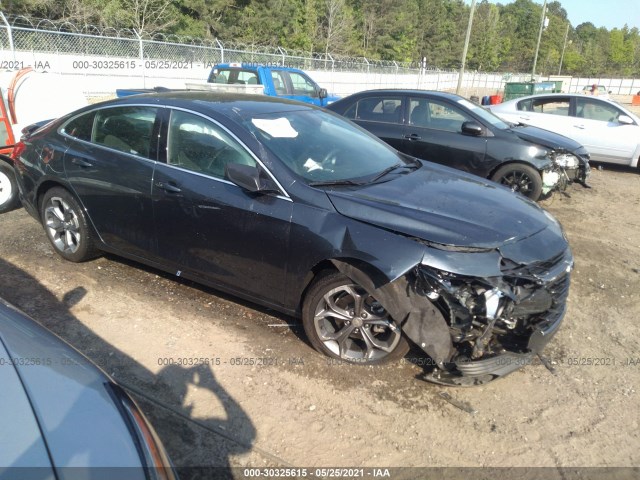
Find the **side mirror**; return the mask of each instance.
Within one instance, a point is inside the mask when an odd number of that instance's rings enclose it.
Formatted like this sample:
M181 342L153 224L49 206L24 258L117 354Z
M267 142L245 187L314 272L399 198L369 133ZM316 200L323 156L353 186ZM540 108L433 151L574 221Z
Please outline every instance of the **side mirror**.
M473 121L467 121L462 124L461 131L462 129L462 134L466 135L475 136L481 136L483 133L483 127L479 124Z
M252 193L260 193L279 192L278 188L269 178L265 178L261 173L261 170L257 167L241 164L229 163L225 165L225 177L233 183L245 190Z
M323 99L328 97L328 93L326 88L320 88L318 94L319 98L322 99Z
M618 118L618 123L625 125L633 125L634 123L633 119L627 115L620 115Z

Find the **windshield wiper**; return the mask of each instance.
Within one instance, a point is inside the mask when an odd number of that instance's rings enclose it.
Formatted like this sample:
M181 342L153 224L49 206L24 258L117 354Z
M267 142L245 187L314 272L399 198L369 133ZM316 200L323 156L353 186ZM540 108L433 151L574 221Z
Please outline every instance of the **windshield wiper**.
M411 169L419 167L417 163L409 164L397 163L385 169L379 173L368 182L373 183L395 170L400 169Z
M315 181L308 184L310 186L360 186L364 185L369 182L358 182L351 180L330 180L328 181Z

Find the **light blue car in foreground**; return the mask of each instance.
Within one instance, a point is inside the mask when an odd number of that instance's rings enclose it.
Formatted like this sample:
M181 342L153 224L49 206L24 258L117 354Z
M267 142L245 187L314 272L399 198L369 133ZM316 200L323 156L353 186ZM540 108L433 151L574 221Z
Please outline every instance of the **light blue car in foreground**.
M0 480L36 478L40 480L85 479L155 479L172 480L177 477L158 437L133 400L92 362L55 335L0 298Z

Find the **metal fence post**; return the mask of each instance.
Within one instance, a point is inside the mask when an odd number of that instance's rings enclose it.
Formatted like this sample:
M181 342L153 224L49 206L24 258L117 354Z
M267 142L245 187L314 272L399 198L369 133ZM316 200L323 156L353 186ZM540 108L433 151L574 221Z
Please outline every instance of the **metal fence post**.
M219 46L220 54L220 63L225 63L224 60L224 47L222 43L216 38L215 40L218 46Z
M12 58L15 62L16 57L13 39L13 33L10 25L5 16L3 12L0 12L0 16L2 20L6 26L8 37L9 44L12 54Z
M146 88L146 73L144 57L144 51L142 38L137 31L138 30L132 29L135 34L138 40L139 44L139 56L141 63L142 72L143 84L143 88Z
M286 51L284 50L280 47L278 47L279 52L280 51L282 59L282 66L284 67L286 62L285 61Z

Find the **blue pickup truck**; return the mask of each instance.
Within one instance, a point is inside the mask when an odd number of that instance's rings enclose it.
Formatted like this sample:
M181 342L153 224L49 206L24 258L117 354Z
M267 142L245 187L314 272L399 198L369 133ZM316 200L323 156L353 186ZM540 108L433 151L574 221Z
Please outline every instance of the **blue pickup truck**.
M329 96L326 89L320 87L304 72L294 68L243 63L227 63L215 65L212 69L208 78L208 83L232 85L264 85L264 95L275 96L292 99L320 106L325 106L339 99L339 97Z

